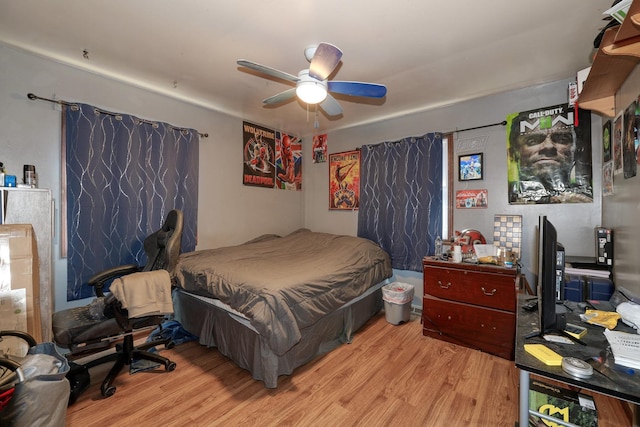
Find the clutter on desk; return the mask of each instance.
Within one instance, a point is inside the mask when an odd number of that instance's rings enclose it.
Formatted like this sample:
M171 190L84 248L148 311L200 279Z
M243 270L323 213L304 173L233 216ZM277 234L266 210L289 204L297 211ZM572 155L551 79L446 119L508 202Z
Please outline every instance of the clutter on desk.
M590 378L593 374L593 367L588 363L580 359L572 357L564 357L562 360L562 364L561 366L564 372L574 377L583 379L586 378Z
M0 162L0 187L10 187L33 188L37 188L37 177L36 170L34 165L23 165L23 174L22 183L18 179L16 175L8 174L4 165L3 162Z
M507 247L499 247L497 241L492 244L487 244L485 237L478 230L470 229L466 229L462 231L455 231L453 236L448 241L444 241L438 236L435 241L434 259L449 260L455 262L463 262L477 264L484 264L504 266L506 268L513 268L518 265L518 253ZM440 250L441 245L449 248Z
M603 327L607 329L613 329L617 326L618 320L622 317L616 312L605 311L597 310L585 310L585 313L580 315L581 320L587 323Z
M603 332L610 346L614 358L615 364L628 367L635 369L640 369L640 335L617 331L612 331L607 329Z
M561 366L562 360L562 356L552 350L543 344L524 344L524 348L526 352L532 355L544 363L549 366Z
M612 280L608 278L585 275L568 274L569 267L565 267L564 300L577 301L597 300L608 301L613 294L615 288Z
M567 323L564 330L565 332L578 339L583 338L587 333L587 328L577 325L571 323Z
M635 329L640 333L640 305L632 302L624 302L619 304L616 308L616 312L621 316L621 320L626 324L631 327Z

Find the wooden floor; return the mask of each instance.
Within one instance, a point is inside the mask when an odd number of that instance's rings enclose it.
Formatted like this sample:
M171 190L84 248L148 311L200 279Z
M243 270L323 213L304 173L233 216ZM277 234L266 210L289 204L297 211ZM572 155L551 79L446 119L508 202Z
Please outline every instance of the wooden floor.
M518 372L514 363L497 357L423 336L419 317L399 326L389 324L382 313L368 322L356 335L354 340L296 370L292 376L280 377L278 389L269 389L213 349L206 349L193 341L162 352L178 364L174 372L143 372L132 375L122 373L116 381L117 391L111 398L101 398L99 384L108 366L92 368L92 385L67 412L67 426L84 426L100 425L123 426L363 426L514 426L518 413ZM599 427L607 427L631 425L627 405L599 394L594 394L599 414Z

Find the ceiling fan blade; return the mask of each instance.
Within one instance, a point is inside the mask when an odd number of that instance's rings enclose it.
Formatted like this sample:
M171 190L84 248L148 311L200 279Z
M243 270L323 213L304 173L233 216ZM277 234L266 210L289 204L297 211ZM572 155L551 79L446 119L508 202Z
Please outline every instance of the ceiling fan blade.
M320 104L320 108L324 110L327 115L332 116L336 116L342 114L343 110L337 100L328 93L326 99Z
M340 61L343 53L339 48L328 43L320 43L318 46L310 63L309 72L310 76L319 80L326 80L333 71Z
M386 86L379 84L348 81L328 81L328 92L337 93L346 95L376 98L381 98L385 96L387 91Z
M263 103L268 105L277 104L283 102L292 98L295 97L296 93L296 88L292 88L272 96L263 100Z
M266 66L250 61L242 59L237 61L238 65L248 68L276 78L295 83L300 79L297 76Z

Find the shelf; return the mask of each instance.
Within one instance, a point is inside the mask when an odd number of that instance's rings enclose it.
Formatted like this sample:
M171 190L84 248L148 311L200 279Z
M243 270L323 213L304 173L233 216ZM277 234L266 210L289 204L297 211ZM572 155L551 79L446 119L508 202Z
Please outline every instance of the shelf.
M636 0L630 7L629 14L622 25L608 29L605 33L592 65L588 76L578 100L578 104L581 108L594 111L609 117L615 117L615 96L618 90L633 70L640 60L640 26L637 26L632 18L637 18L640 23L640 0Z
M622 55L640 57L640 0L630 6L627 17L620 26L612 28L615 32L613 39L605 43L604 38L600 48L608 55Z
M637 35L640 28L640 2L633 2L630 6L627 12L627 17L620 26L618 32L616 36L616 42L631 38Z

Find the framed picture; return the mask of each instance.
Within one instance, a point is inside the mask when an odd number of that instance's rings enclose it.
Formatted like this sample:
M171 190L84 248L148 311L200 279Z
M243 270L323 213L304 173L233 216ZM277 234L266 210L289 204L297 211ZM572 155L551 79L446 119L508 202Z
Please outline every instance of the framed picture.
M456 192L456 209L467 209L488 208L488 189L480 189L478 190L461 190Z
M329 210L356 210L359 206L360 178L360 150L329 154Z
M483 178L483 153L477 153L473 154L462 155L458 156L459 170L459 181L482 180Z

